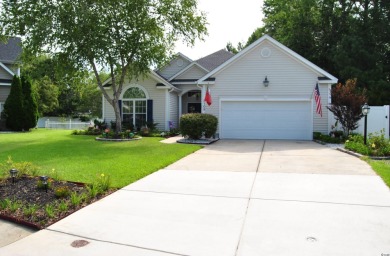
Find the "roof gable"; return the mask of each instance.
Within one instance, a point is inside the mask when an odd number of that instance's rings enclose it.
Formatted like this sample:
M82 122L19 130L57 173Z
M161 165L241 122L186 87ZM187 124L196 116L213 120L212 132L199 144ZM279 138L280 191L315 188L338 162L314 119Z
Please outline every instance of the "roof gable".
M277 41L268 35L265 35L259 39L243 50L209 73L200 79L199 80L199 84L205 81L209 78L215 75L241 59L248 54L252 52L252 50L261 44L266 41L283 52L287 55L299 62L314 72L318 73L320 77L325 77L329 79L325 80L329 83L337 83L338 79L329 73L314 64L303 57L282 44Z
M169 63L159 70L156 70L155 72L166 79L170 79L178 73L190 65L190 64L194 61L179 52Z
M204 68L197 63L195 62L193 62L193 63L189 65L184 69L172 77L171 77L169 81L173 81L177 79L195 79L195 81L202 77L209 72L209 71Z
M6 63L10 63L11 64L16 62L20 56L21 52L22 52L21 43L21 39L16 37L12 38L11 38L5 43L1 43L0 41L0 62Z

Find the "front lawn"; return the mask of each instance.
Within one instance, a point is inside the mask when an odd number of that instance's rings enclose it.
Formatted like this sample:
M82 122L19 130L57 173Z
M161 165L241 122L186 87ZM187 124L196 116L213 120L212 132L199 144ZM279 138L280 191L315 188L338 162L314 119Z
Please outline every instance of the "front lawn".
M390 189L390 160L373 160L369 159L367 160L366 160L371 166L374 170L383 180L387 185Z
M166 144L159 142L162 138L152 138L146 137L140 140L127 142L107 142L95 141L95 138L91 136L77 136L71 135L71 131L65 130L55 130L37 129L27 133L22 133L0 134L0 162L4 163L10 156L14 162L31 162L40 167L39 174L44 174L49 175L53 169L57 172L61 179L88 183L92 183L97 177L103 173L111 177L111 185L114 187L123 187L164 167L201 148L200 146L183 144Z

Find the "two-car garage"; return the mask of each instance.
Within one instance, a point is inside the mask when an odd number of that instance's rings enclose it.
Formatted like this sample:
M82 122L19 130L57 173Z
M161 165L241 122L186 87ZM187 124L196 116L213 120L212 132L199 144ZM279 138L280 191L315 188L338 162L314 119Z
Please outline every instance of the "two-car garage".
M220 122L220 137L226 139L283 139L306 140L312 140L313 126L311 101L307 100L291 101L266 101L244 100L228 100L221 101Z

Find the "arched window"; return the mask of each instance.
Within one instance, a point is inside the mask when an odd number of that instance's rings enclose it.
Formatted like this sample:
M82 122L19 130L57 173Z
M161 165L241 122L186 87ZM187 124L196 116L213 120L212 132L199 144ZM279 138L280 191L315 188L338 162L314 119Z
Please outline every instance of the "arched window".
M132 87L127 90L126 91L123 96L123 99L131 99L146 98L144 91L137 87Z
M134 128L139 129L146 124L147 118L147 99L144 91L137 87L131 87L124 92L122 99L122 118L123 122L128 123L131 125L134 125Z

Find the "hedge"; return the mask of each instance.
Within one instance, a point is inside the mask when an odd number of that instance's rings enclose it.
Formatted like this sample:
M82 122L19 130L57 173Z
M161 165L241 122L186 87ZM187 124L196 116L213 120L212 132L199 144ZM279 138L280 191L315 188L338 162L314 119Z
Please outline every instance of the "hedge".
M191 113L183 115L180 119L180 131L183 136L187 136L191 139L199 139L203 136L209 138L213 136L216 132L218 124L218 119L214 116L210 114Z

